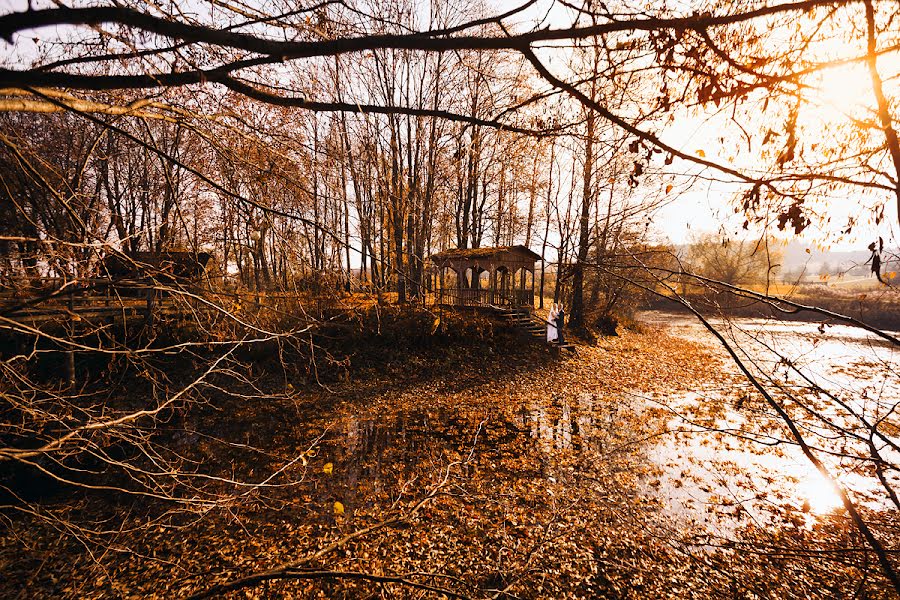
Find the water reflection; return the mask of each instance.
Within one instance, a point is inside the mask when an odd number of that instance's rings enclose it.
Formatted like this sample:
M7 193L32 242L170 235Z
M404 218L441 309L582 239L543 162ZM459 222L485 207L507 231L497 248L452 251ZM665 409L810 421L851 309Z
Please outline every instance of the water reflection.
M572 450L578 453L587 448L602 451L602 440L595 424L595 406L597 402L596 395L589 393L579 393L570 401L566 398L552 397L549 406L537 401L521 406L518 412L516 422L518 426L529 431L529 435L545 453L551 453L555 450Z
M390 398L383 405L392 407L389 413L358 413L340 422L324 445L344 486L382 492L427 472L435 473L453 461L463 461L461 476L484 475L543 479L547 485L580 485L580 475L600 473L616 460L615 468L631 469L643 493L656 499L665 513L728 535L750 521L760 525L807 524L842 507L836 492L795 446L780 439L786 435L738 377L692 393L652 398L627 395L619 399L600 397L590 392L550 393L508 406L493 407L489 413L478 402L442 405L403 411L393 407L418 406L422 403ZM821 382L848 381L844 392L859 410L876 417L886 401L900 401L900 384L895 376L880 370L867 380L859 374L875 361L893 367L898 358L895 352L858 334L831 328L826 336L811 324L772 324L764 333L767 341L797 355ZM859 464L835 460L828 465L856 500L865 503L876 495L875 478L859 470ZM696 341L706 335L697 324L675 320L675 332ZM827 440L808 428L804 430L817 445L826 446ZM669 430L668 435L652 436L656 430Z
M444 411L439 410L430 414L424 411L401 412L380 417L364 416L352 416L345 421L344 430L336 432L325 443L326 451L339 461L343 480L352 488L358 487L362 479L377 492L382 490L385 477L409 476L418 464L431 458L434 453L444 451L453 446L449 442L456 441L456 435L464 426L446 415Z
M571 397L552 395L547 399L534 399L506 411L500 410L487 414L462 410L456 411L444 409L399 411L391 415L356 414L350 417L323 442L323 451L336 465L335 474L353 489L364 484L381 490L387 478L411 477L423 469L437 469L451 461L464 461L464 473L491 463L498 468L506 468L502 461L528 455L537 459L541 478L558 476L557 459L568 457L595 458L602 453L612 430L618 409L609 409L610 402L600 402L593 393L578 393ZM471 454L472 461L464 460Z
M818 518L843 508L839 497L828 481L809 462L762 400L756 408L733 400L734 391L741 385L738 377L733 388L657 400L682 416L670 419L668 428L682 433L665 440L650 451L650 457L661 469L656 485L668 500L671 512L723 525L723 516L734 521L729 507L741 505L739 512L770 525L784 519L795 524L799 513L809 526ZM808 443L820 449L819 456L857 503L876 509L885 507L885 494L862 460L850 458L853 454L866 458L869 450L835 428L858 432L863 421L876 422L895 411L900 398L900 378L896 377L900 355L895 348L868 333L855 328L804 323L788 323L758 319L736 319L730 323L718 322L744 354L746 361L759 369L762 377L774 372L778 379L767 381L773 390L788 390L806 406L801 412L796 401L788 401ZM652 322L667 325L670 332L691 340L716 343L700 324L684 316L659 313L644 316ZM702 422L702 428L692 416L712 406L716 418ZM900 456L887 446L880 448L882 456L897 465ZM844 403L842 407L815 387L830 390ZM885 478L896 485L896 475L889 472ZM688 472L678 467L683 464L693 465Z
M786 522L796 524L798 518L810 527L818 518L841 508L841 501L829 482L815 469L796 446L770 447L701 429L686 430L681 419L670 420L669 427L678 434L667 437L648 451L648 457L660 470L647 486L661 497L665 511L679 518L699 522L721 533L732 533L749 520L768 526L776 526ZM871 491L872 482L856 474L842 473L841 484L855 491L858 499L866 498L864 491ZM736 428L737 422L728 423L727 418L715 423L716 428ZM832 472L839 472L831 465Z

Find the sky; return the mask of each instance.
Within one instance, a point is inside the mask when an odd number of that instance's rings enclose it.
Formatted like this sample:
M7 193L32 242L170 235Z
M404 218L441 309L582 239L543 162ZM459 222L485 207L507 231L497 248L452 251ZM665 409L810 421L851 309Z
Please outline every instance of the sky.
M692 237L703 233L718 232L728 236L761 235L760 229L743 230L744 215L733 212L735 195L746 188L746 184L738 186L717 181L700 181L687 188L677 184L671 195L671 201L654 216L653 222L658 234L676 244L688 243ZM727 164L732 162L725 149L716 139L725 125L719 117L703 113L689 114L685 112L656 131L664 141L688 153L695 153L702 148L709 159ZM859 249L880 235L886 238L888 245L893 245L898 218L894 201L887 201L886 223L879 226L860 224L852 235L835 241L832 232L812 227L800 236L800 241L818 246L830 238L833 250ZM824 74L820 82L823 110L841 110L857 101L860 89L866 84L865 73L845 69L837 72ZM537 23L544 26L565 27L571 23L571 12L555 0L542 0L521 16L522 27L529 23ZM25 65L34 54L34 45L27 34L18 38L14 47L0 41L0 58L5 64ZM843 224L849 216L862 214L861 202L849 195L834 197L827 210L834 223ZM691 165L677 159L671 168L684 172L707 175L711 180L721 176L711 171L702 172ZM21 11L28 6L27 0L0 0L0 12ZM882 64L895 73L900 71L896 58L881 58ZM497 10L509 10L513 3L497 1ZM53 36L48 30L41 30L41 37ZM564 62L562 57L554 64L557 70ZM650 196L659 190L645 190ZM422 2L423 10L427 10L427 3ZM65 36L64 30L56 34ZM894 61L885 65L885 60Z
M697 174L714 181L698 181L687 188L676 184L671 201L654 216L654 225L661 234L676 244L684 244L701 233L720 233L731 237L758 236L764 233L760 228L743 229L745 215L734 212L735 198L747 189L748 185L723 182L728 177L714 171L698 169L693 165L675 158L672 171ZM891 195L881 194L886 209L884 222L877 226L869 220L869 212L857 191L837 193L830 198L828 206L817 205L818 213L831 218L831 223L822 223L814 218L811 226L801 234L775 231L780 236L792 236L801 243L836 251L859 250L881 235L892 242L897 239L896 233L898 218L896 203ZM751 170L759 166L753 153L737 153L728 139L720 141L729 129L736 133L733 125L710 104L708 112L681 112L655 131L664 142L689 154L697 154L701 149L710 161ZM809 121L828 120L839 122L864 114L864 101L872 103L869 76L863 65L826 70L805 83L815 86L809 107L805 109ZM571 24L571 11L555 0L538 3L528 16L532 21L555 27L565 27ZM825 60L864 51L863 40L857 40L858 48L853 48L838 31L833 45L826 41L815 49ZM894 53L879 57L879 67L887 74L900 73L900 58ZM851 216L861 220L849 235L835 236ZM691 13L690 2L682 2L686 14ZM505 10L510 6L502 3Z

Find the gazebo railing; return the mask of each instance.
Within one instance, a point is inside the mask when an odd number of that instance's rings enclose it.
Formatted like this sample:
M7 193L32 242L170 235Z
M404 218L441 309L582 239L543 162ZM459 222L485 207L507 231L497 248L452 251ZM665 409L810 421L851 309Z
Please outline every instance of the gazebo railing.
M494 305L533 306L534 301L531 289L496 290L485 289L451 288L437 290L436 297L436 303L453 306L483 306Z
M519 306L525 305L530 306L534 306L534 296L532 290L528 289L515 289L508 292L511 296L509 299L514 305Z
M455 306L481 306L490 304L490 299L491 291L480 289L443 289L438 291L437 303L441 304Z

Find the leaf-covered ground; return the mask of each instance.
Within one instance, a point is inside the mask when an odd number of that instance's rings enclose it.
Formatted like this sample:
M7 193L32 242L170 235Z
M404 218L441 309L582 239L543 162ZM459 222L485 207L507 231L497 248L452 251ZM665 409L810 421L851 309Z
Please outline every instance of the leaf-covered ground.
M653 330L602 339L595 347L579 346L576 356L558 355L523 338L467 347L351 373L345 382L324 388L268 382L279 393L188 414L184 431L214 431L218 441L192 433L170 438L177 451L204 464L206 472L257 480L279 467L286 468L265 487L254 488L225 505L171 514L147 502L87 493L63 496L74 522L93 522L97 535L79 535L6 510L0 547L0 597L173 598L203 592L252 574L294 565L229 593L233 597L378 598L382 597L565 598L849 597L861 590L870 597L884 595L876 566L838 516L808 528L797 525L774 528L739 522L726 536L667 510L670 499L660 482L660 461L651 459L672 420L664 401L711 386L727 390L736 380L712 349ZM233 451L223 453L222 439Z

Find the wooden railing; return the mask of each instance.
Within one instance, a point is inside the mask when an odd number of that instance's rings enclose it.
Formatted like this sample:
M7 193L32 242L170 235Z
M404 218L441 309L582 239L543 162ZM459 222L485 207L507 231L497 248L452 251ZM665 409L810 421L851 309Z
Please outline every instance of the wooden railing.
M486 306L490 305L501 306L533 306L533 295L530 289L517 289L501 291L497 290L462 288L464 289L448 289L438 290L436 294L436 303L451 306Z
M534 306L534 294L532 290L528 289L515 289L511 291L511 303L517 306L525 305L530 306Z

